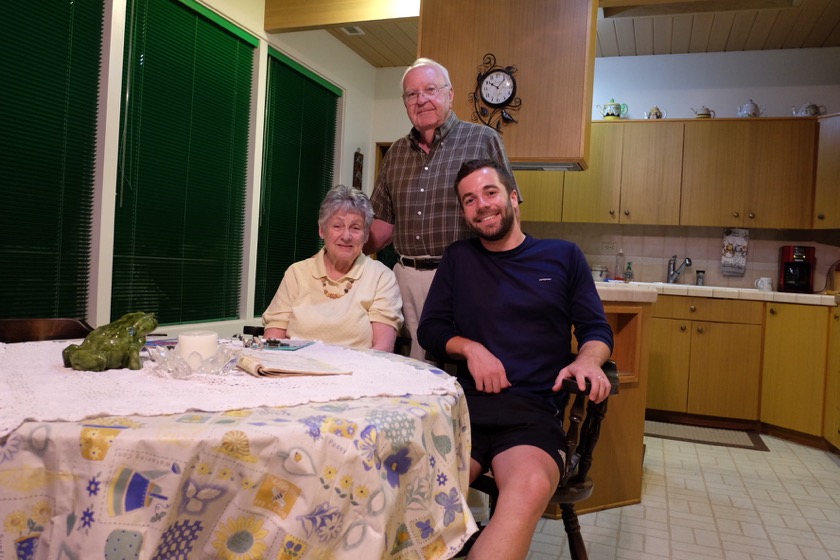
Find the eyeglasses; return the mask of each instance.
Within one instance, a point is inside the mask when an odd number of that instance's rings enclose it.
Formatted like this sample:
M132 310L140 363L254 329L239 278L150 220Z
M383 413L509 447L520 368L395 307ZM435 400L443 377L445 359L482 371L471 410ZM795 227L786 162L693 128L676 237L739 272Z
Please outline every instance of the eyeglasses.
M403 97L405 104L414 104L418 103L421 95L425 96L426 99L434 98L445 88L450 86L446 84L441 86L432 85L428 86L422 90L410 91L404 93Z

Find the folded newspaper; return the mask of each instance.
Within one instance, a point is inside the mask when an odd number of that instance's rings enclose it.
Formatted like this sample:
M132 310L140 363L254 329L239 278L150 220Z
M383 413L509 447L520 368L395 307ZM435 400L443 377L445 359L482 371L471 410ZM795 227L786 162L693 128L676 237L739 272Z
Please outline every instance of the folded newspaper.
M260 353L242 353L237 362L237 366L248 373L258 377L277 377L299 375L340 375L353 374L349 369L339 367L311 358L292 353L258 352Z

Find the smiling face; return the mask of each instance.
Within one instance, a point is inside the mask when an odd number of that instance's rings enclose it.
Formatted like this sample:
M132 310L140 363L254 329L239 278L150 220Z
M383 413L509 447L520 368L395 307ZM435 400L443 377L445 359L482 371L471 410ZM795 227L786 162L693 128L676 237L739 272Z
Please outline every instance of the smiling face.
M515 209L518 205L518 197L515 191L508 192L501 182L495 169L484 167L473 172L462 179L458 186L458 196L460 200L464 217L468 226L486 246L492 246L497 250L508 248L508 242L518 243L521 235L515 215Z
M433 66L418 66L407 73L403 82L403 97L406 107L407 114L413 126L423 133L433 131L444 123L450 112L453 98L453 90L440 70ZM423 93L418 94L411 100L406 99L408 94L414 92L423 92L430 87L440 88L436 95L430 97Z
M365 228L365 219L360 213L353 211L339 210L328 219L323 226L319 226L319 233L324 242L327 259L341 272L346 272L361 253L363 246L367 239L367 232Z

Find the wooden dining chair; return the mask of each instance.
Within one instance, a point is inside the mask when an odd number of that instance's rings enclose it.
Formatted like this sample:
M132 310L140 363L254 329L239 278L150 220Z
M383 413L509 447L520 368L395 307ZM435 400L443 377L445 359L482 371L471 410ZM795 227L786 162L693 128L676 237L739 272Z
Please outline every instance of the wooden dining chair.
M69 318L15 318L13 319L0 319L0 342L9 343L33 341L59 340L85 338L93 329L88 323L81 319Z
M562 519L568 537L571 560L587 560L588 558L576 512L575 504L589 498L595 485L588 474L593 460L593 453L600 436L600 428L607 411L608 398L597 404L589 401L587 396L591 388L588 381L584 391L580 391L574 379L566 379L563 383L563 389L572 395L568 409L568 419L564 426L566 434L565 442L566 446L565 467L557 489L551 499L543 517L553 519ZM488 494L490 519L494 513L498 490L491 472L478 477L470 486L476 490ZM611 395L617 394L619 385L618 373L615 361L609 360L601 367L611 384Z

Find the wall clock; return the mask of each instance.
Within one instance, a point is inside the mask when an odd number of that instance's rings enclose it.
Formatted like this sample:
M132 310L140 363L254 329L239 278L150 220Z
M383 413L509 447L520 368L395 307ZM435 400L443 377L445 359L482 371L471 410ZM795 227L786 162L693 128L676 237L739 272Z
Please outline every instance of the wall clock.
M514 75L518 69L514 66L507 66L503 67L496 64L496 59L493 54L489 53L484 56L482 65L478 67L478 72L475 91L467 96L474 106L473 121L479 121L501 133L502 126L518 122L510 113L518 111L521 106L521 99L516 97L517 85Z

